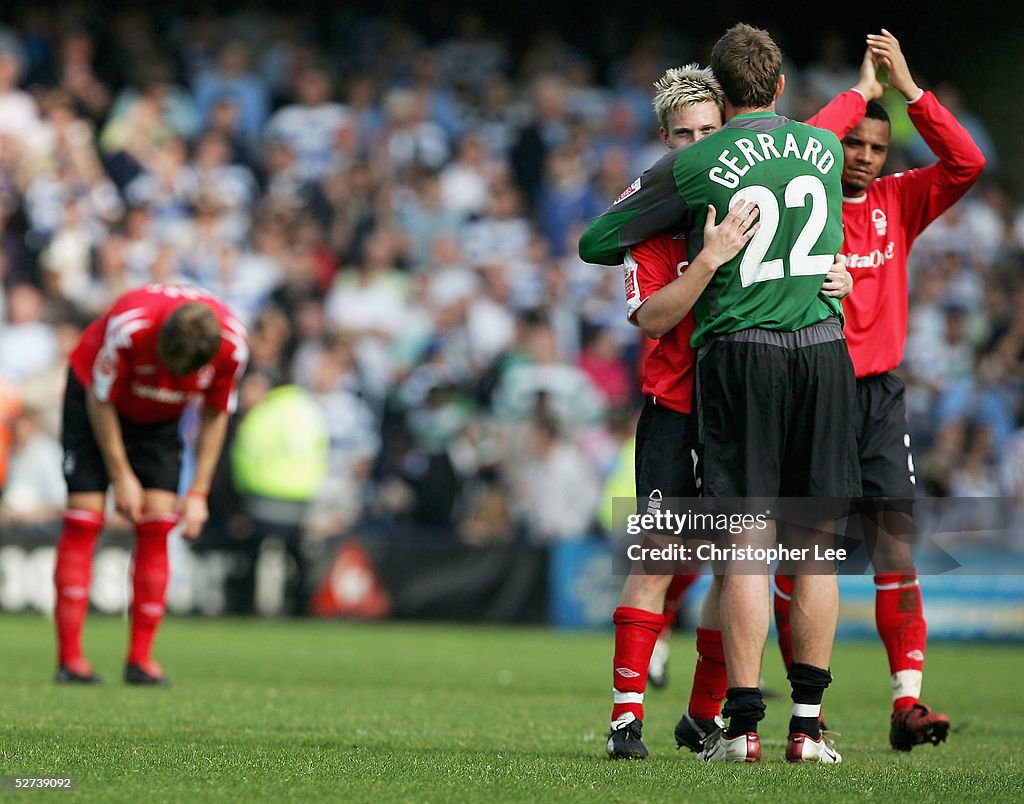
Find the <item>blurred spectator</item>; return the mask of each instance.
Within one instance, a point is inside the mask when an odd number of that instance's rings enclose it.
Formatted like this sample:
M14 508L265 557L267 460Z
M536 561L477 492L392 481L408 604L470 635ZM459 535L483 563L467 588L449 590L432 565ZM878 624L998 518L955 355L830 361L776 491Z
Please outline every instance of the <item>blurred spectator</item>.
M355 363L350 347L343 339L335 339L316 357L313 365L310 390L314 400L322 410L327 426L329 441L327 471L322 488L315 499L310 515L307 532L316 537L324 537L345 533L357 520L362 511L364 489L380 446L380 440L373 411L354 393L353 378Z
M380 131L384 126L386 117L381 102L381 89L378 77L370 73L358 72L347 76L346 92L346 100L357 136L355 144L360 154L365 154L369 149L370 144L377 140Z
M514 84L500 76L491 79L481 91L476 108L469 111L471 118L470 127L483 137L488 146L490 156L504 163L509 162L512 150L517 138L522 121L527 114L526 105L516 97Z
M252 567L252 594L255 590L254 564L263 541L271 537L280 539L293 562L286 591L286 611L292 615L304 614L311 591L307 563L303 548L303 527L313 501L320 492L328 469L329 434L323 412L306 391L296 386L281 386L272 390L251 408L240 424L230 448L234 483L244 498L244 506L251 520L251 533L240 546Z
M377 173L367 162L360 161L345 169L335 171L324 184L325 201L328 205L326 224L329 232L329 243L344 263L356 260L364 240L383 217L389 199ZM408 203L414 208L421 202L427 207L425 211L428 218L431 214L432 201L425 197L413 201L404 193L396 193L396 211L399 217L404 214L403 204ZM413 228L409 233L414 249L422 245L420 228ZM431 191L429 187L421 188L429 195ZM417 214L411 209L413 221Z
M510 459L508 469L514 512L529 541L539 544L581 539L589 534L598 507L601 485L599 478L580 450L562 435L560 427L553 418L541 415L531 422L524 450Z
M36 102L29 93L18 88L25 66L26 53L23 45L15 31L0 28L0 147L19 147L21 152L32 154L43 149L43 133Z
M392 380L396 367L392 344L402 332L406 322L409 287L408 278L397 268L398 244L395 234L385 229L377 229L367 237L363 245L361 259L355 266L340 271L326 299L326 315L331 326L352 338L361 372L368 378L368 391L374 398L383 398Z
M161 250L161 244L155 232L154 215L152 207L144 203L130 205L123 224L123 233L125 238L124 253L126 280L130 287L135 287L153 280L153 272Z
M256 142L266 121L269 111L269 93L264 79L250 69L250 54L246 44L238 40L229 40L220 48L215 66L202 71L195 80L193 88L198 113L204 124L208 125L218 102L228 99L237 106L237 128L232 133L248 143Z
M970 427L965 439L966 443L964 458L950 473L949 486L949 495L955 497L967 497L998 498L1001 493L994 464L993 441L992 435L987 427Z
M954 420L960 420L986 428L996 443L1005 443L1014 429L1015 389L1007 383L1007 367L998 354L992 352L978 355L976 369L973 376L969 375L951 383L938 399L935 412L936 422L940 428Z
M434 170L420 169L410 174L408 191L401 193L395 203L395 214L396 220L409 242L409 255L414 265L422 265L429 260L433 241L438 235L458 233L465 214L454 205L447 204L443 195L442 174Z
M220 206L220 223L224 236L239 245L244 243L250 232L251 212L258 198L259 189L255 175L249 167L234 160L231 141L221 132L209 131L201 136L196 143L191 168L196 181L194 201L201 197Z
M855 66L858 62L857 58L848 53L845 38L839 31L833 30L826 32L818 38L819 49L817 59L805 68L802 75L805 89L814 96L818 108L835 96L855 85L858 79L858 73Z
M322 180L330 171L334 157L334 150L344 130L354 123L348 109L342 104L331 100L332 89L330 76L324 68L309 65L295 77L294 92L295 102L281 108L273 114L264 130L264 141L270 145L285 144L293 155L296 173L301 180L315 182Z
M100 122L105 116L110 107L112 96L110 88L94 73L95 39L85 28L75 27L67 30L61 35L58 52L57 75L57 84L72 100L78 112L96 123Z
M219 135L228 143L230 150L229 164L238 164L247 167L262 182L265 178L260 152L261 142L250 143L239 137L239 110L237 102L229 97L221 97L214 103L210 113L210 118L206 129L208 133Z
M23 283L12 287L8 293L6 323L0 326L0 376L19 384L31 376L48 368L58 358L57 341L54 327L45 321L46 311L45 298L37 288L29 284Z
M238 253L237 245L229 235L225 220L226 207L216 196L197 196L191 207L191 217L182 222L168 238L174 241L174 249L177 260L176 273L188 281L209 289L230 285L234 276Z
M448 135L442 127L428 117L427 99L422 93L412 89L397 87L387 93L384 100L386 119L379 145L379 157L397 179L402 181L413 168L424 168L437 171L444 167L450 156L450 145Z
M150 60L149 65L142 74L141 89L126 88L118 94L100 135L100 147L108 159L108 169L114 182L123 187L142 170L155 171L161 147L173 138L189 139L199 131L199 118L188 91L173 83L173 72L167 64Z
M60 438L62 423L62 405L67 377L69 357L84 327L78 320L62 320L54 325L57 348L57 359L41 370L26 377L20 384L21 395L26 406L31 408L37 413L40 425L44 432L56 439Z
M250 331L250 370L269 378L273 385L283 384L289 378L288 348L292 334L292 329L287 316L276 306L267 306L261 313Z
M20 414L23 406L19 387L0 376L0 490L1 492L7 479L14 438L14 423Z
M150 151L140 170L124 189L125 196L131 205L144 208L152 213L152 222L157 236L161 238L171 235L180 224L188 222L193 201L198 193L198 178L188 162L188 151L185 141L176 137L170 137Z
M616 101L623 103L629 112L623 115L623 121L628 118L636 133L653 131L656 122L652 110L652 86L668 65L663 64L665 53L665 40L662 31L648 30L633 40L624 58L612 67L612 87ZM682 54L686 48L671 47L672 64L685 63Z
M284 266L288 258L288 241L284 222L278 218L268 216L255 222L249 234L249 248L239 254L232 264L230 276L220 276L219 290L215 290L234 310L242 322L248 326L254 321L274 290L280 285L284 274Z
M410 87L422 101L425 118L440 126L449 142L457 141L464 133L464 124L465 116L461 108L457 94L451 90L452 82L442 80L441 66L437 51L429 48L421 48L415 56L411 66L412 71ZM457 87L461 80L456 80Z
M584 226L603 211L607 204L590 181L585 162L581 153L568 147L551 150L547 156L546 176L540 187L537 202L537 212L552 255L559 257L569 254L578 237L577 229Z
M482 290L471 298L466 313L466 328L474 363L478 366L488 368L513 345L516 325L511 302L511 292L504 269L500 266L483 267L480 273Z
M640 131L644 128L633 119L633 110L627 105L621 106L613 100L613 93L596 80L595 64L590 58L579 52L573 52L568 59L563 72L567 80L567 107L572 118L582 122L589 129L627 131L626 137L632 142L639 144L642 139Z
M74 203L79 222L87 231L90 240L95 242L101 239L107 227L116 222L123 213L124 207L116 186L109 180L97 155L92 124L76 115L69 96L58 89L43 95L42 103L45 149L34 164L25 189L25 205L34 239L41 244L47 243L64 221L62 217L69 204Z
M56 520L60 517L66 502L66 489L63 476L63 451L59 441L42 428L39 410L26 405L13 423L13 440L6 483L0 501L0 524L31 524Z
M73 198L66 203L60 228L54 234L49 244L40 255L40 263L44 270L44 284L51 296L63 298L81 307L87 306L91 285L92 260L95 248L99 245L98 234L90 229L83 213L82 202Z
M463 10L455 22L456 34L441 42L438 50L442 78L446 84L470 90L478 90L495 77L501 75L507 68L508 55L504 46L496 36L488 31L483 15L475 10Z
M37 253L28 236L28 223L21 209L9 207L0 199L0 283L7 288L19 283L40 283L37 261ZM0 324L4 319L6 304L0 307ZM5 292L0 288L0 301Z
M463 231L464 246L471 261L478 265L494 265L522 259L528 250L532 234L532 227L523 214L521 195L517 188L509 184L500 183L491 188L486 213L483 217L467 224Z
M618 333L611 329L598 329L591 332L589 340L585 344L579 359L579 366L586 374L611 407L621 406L636 398L636 388L635 374L626 363L623 356L622 342Z
M585 373L578 368L561 360L554 330L548 322L541 320L524 320L520 326L519 343L522 349L519 358L506 368L495 391L494 410L499 417L522 420L534 416L539 401L543 400L546 415L552 416L563 427L600 423L604 410L603 400Z
M480 134L468 133L459 142L455 158L442 171L440 179L442 196L445 207L453 211L463 219L475 218L483 214L488 204L489 188L494 169L489 163L486 143Z
M537 77L532 86L532 107L533 117L520 128L511 148L509 155L514 176L530 208L538 204L550 152L567 144L569 140L569 119L567 105L567 91L564 81L558 76L546 74Z

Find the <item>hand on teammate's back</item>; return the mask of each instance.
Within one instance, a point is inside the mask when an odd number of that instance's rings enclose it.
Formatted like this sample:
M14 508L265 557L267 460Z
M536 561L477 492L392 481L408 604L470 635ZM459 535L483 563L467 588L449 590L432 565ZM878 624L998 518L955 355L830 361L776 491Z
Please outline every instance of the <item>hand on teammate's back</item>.
M760 224L758 220L759 210L754 202L742 201L733 206L720 224L716 226L717 212L713 205L709 205L704 230L704 244L702 253L706 253L716 267L720 266L736 255L758 231Z
M837 255L836 259L828 273L822 287L823 295L839 299L843 299L851 294L853 287L853 276L846 268L842 257Z

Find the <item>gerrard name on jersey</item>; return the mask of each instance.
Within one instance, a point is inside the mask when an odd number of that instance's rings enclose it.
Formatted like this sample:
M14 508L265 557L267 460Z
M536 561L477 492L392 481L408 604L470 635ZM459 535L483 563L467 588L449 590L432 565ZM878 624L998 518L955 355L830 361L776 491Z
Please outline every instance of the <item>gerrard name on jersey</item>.
M760 148L755 145L753 140L746 138L737 139L734 144L740 153L738 157L729 149L722 151L717 160L729 170L716 166L711 168L708 174L709 179L728 188L734 188L738 186L741 177L745 175L754 164L772 159L793 157L812 163L822 175L828 173L835 164L835 157L831 152L823 148L821 141L813 137L808 137L804 150L801 152L793 133L787 133L780 153L773 137L765 132L755 135ZM744 165L740 164L741 160L746 161Z

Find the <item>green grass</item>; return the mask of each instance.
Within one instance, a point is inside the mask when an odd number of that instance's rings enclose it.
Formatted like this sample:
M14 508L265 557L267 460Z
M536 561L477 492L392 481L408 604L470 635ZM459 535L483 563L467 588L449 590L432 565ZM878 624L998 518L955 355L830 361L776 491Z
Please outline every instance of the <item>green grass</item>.
M838 646L825 711L845 758L842 767L787 766L782 759L788 704L772 700L762 730L767 760L759 766L707 766L673 747L672 730L687 697L694 650L689 633L675 638L670 688L648 693L645 737L653 758L646 762L614 763L604 758L604 739L610 708L611 634L567 634L538 629L177 619L164 624L157 653L175 683L170 689L128 689L117 680L126 637L122 621L94 616L85 630L88 654L109 683L96 689L54 686L50 622L39 616L0 616L0 775L74 775L79 779L76 799L85 801L284 800L385 801L805 801L860 800L891 801L1020 800L1024 793L1024 698L1021 694L1024 649L935 644L929 652L926 698L953 716L955 732L946 744L897 755L887 745L888 679L883 650L876 642ZM774 648L766 658L766 683L781 691L786 683Z

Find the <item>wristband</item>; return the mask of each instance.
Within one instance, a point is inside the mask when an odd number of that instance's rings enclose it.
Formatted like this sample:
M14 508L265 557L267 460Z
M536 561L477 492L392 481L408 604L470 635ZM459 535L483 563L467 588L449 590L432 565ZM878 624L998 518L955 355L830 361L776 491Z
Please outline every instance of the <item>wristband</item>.
M186 497L193 497L206 500L208 496L208 492L193 488L190 488L186 494Z

